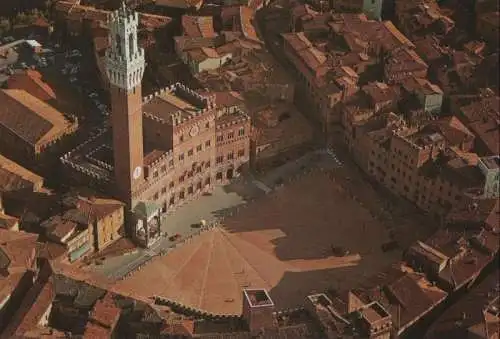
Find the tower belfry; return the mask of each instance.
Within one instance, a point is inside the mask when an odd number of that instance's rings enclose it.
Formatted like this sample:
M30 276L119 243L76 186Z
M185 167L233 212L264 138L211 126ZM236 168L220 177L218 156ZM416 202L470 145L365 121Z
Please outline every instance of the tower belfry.
M112 13L108 24L110 32L109 31L110 46L106 52L106 71L110 84L111 107L112 111L111 116L113 136L114 170L117 192L121 199L131 205L132 195L142 182L144 178L143 173L143 151L142 102L141 84L145 66L144 55L144 50L138 46L137 35L139 20L138 13L127 9L124 2L120 8Z

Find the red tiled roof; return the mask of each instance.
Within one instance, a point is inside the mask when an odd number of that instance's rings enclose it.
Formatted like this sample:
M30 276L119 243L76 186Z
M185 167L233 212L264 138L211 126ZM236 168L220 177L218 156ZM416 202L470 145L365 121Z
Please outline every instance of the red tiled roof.
M98 21L105 23L109 17L111 12L106 10L100 9L90 6L79 5L68 1L58 1L55 5L55 11L63 14L68 18L77 22L80 22L84 20L88 20L94 22ZM139 17L140 25L146 28L153 29L162 27L171 22L172 18L163 16L146 13L139 13Z
M156 0L154 5L160 6L177 8L181 8L185 9L193 7L198 8L203 4L203 0Z
M220 108L223 107L238 106L242 106L244 103L244 99L238 92L230 91L226 91L222 92L216 92L214 93L216 106Z
M49 220L50 224L47 225L48 229L47 231L47 235L55 240L62 241L66 237L73 233L76 229L78 225L74 222L70 220L66 220L59 216L55 216Z
M91 322L87 324L83 335L83 339L107 339L111 337L111 331L108 329L98 325Z
M78 222L90 223L102 219L119 210L124 208L124 204L119 201L111 199L107 199L93 198L89 199L83 198L79 198L76 204L76 208L67 212L63 217Z
M2 102L2 106L0 106L0 124L14 133L24 141L32 145L47 143L71 131L72 125L59 111L28 93L22 90L13 89L9 90L0 90L0 102Z
M245 38L256 41L260 41L257 35L255 28L253 24L254 15L254 11L250 7L244 6L227 6L222 9L221 17L224 25L227 26L231 26L234 31L238 31L242 33Z
M497 269L486 277L479 285L472 288L459 300L438 317L426 334L425 339L432 339L455 338L468 338L467 329L471 326L478 324L482 327L486 325L483 311L490 301L493 296L498 285L498 278L500 273ZM497 323L495 325L497 333L500 329ZM491 336L494 332L493 330L490 334ZM466 317L463 316L465 312Z
M7 82L8 88L13 89L25 90L28 93L43 101L47 101L55 99L56 95L52 89L47 83L43 82L41 74L37 71L33 70L27 70L16 73L9 78Z
M17 311L7 327L2 334L1 339L8 339L16 337L24 337L25 334L31 330L36 328L47 310L50 308L55 296L53 288L53 283L51 279L47 282L36 282L35 284L24 297Z
M409 72L413 71L426 70L428 67L426 63L420 58L415 51L407 48L402 48L396 50L392 52L390 58L386 62L385 68L386 66L390 72L408 71Z
M460 146L464 142L472 141L474 138L474 134L465 127L460 121L460 120L453 116L454 117L448 117L432 122L424 128L438 132L443 135L448 142L450 146Z
M212 38L217 35L214 30L213 23L213 17L207 16L199 16L183 15L181 19L181 23L184 35L191 37L195 37Z
M20 269L30 269L34 259L37 246L38 235L36 234L28 233L20 231L13 231L5 230L0 228L0 249L8 259L9 261L8 267L9 271Z
M46 242L44 243L38 243L37 246L37 256L41 258L44 258L50 261L56 261L63 258L67 253L67 249L62 245L51 242Z
M5 157L0 154L0 192L15 191L27 189L35 191L39 190L43 185L43 178L28 170L23 167L15 162Z

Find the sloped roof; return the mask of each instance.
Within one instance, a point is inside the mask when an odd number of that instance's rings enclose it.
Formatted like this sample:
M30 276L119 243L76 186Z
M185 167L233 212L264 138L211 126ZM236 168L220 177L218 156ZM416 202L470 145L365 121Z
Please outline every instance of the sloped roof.
M209 16L199 16L183 15L181 19L183 34L190 37L195 37L212 38L217 35L214 30L213 23L213 17Z
M20 231L12 231L0 229L0 249L3 253L4 258L8 258L8 266L9 270L30 268L29 264L34 257L34 254L37 247L37 243L38 235L36 234L28 233Z
M51 87L46 83L42 80L42 76L38 71L32 70L28 70L22 71L16 73L9 78L7 84L9 89L16 89L23 90L40 100L45 101L56 99L56 95Z
M89 199L79 197L76 201L74 208L66 212L63 217L65 219L74 221L81 224L86 224L94 222L103 218L111 214L124 207L124 205L122 202L112 199L93 198Z
M43 182L43 178L28 170L11 160L5 157L0 154L0 192L10 191L14 191L26 188L32 189L39 186L42 186Z
M71 127L71 123L56 109L23 90L13 89L0 91L0 102L2 102L2 106L0 106L0 123L6 128L10 130L23 140L32 145L47 142L56 136L64 133Z

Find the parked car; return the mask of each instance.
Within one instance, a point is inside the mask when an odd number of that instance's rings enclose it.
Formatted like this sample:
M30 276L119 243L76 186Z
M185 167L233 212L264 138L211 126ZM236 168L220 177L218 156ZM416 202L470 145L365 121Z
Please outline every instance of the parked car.
M69 79L70 83L75 83L78 79L76 77L72 77Z

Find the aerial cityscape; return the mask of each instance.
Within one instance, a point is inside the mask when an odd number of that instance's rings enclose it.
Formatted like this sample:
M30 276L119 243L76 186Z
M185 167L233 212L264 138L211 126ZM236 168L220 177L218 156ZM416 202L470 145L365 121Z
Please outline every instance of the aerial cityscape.
M499 4L497 0L4 0L0 2L0 339L23 338L135 339L192 338L219 339L500 339L500 272L498 262L500 243L500 187Z

